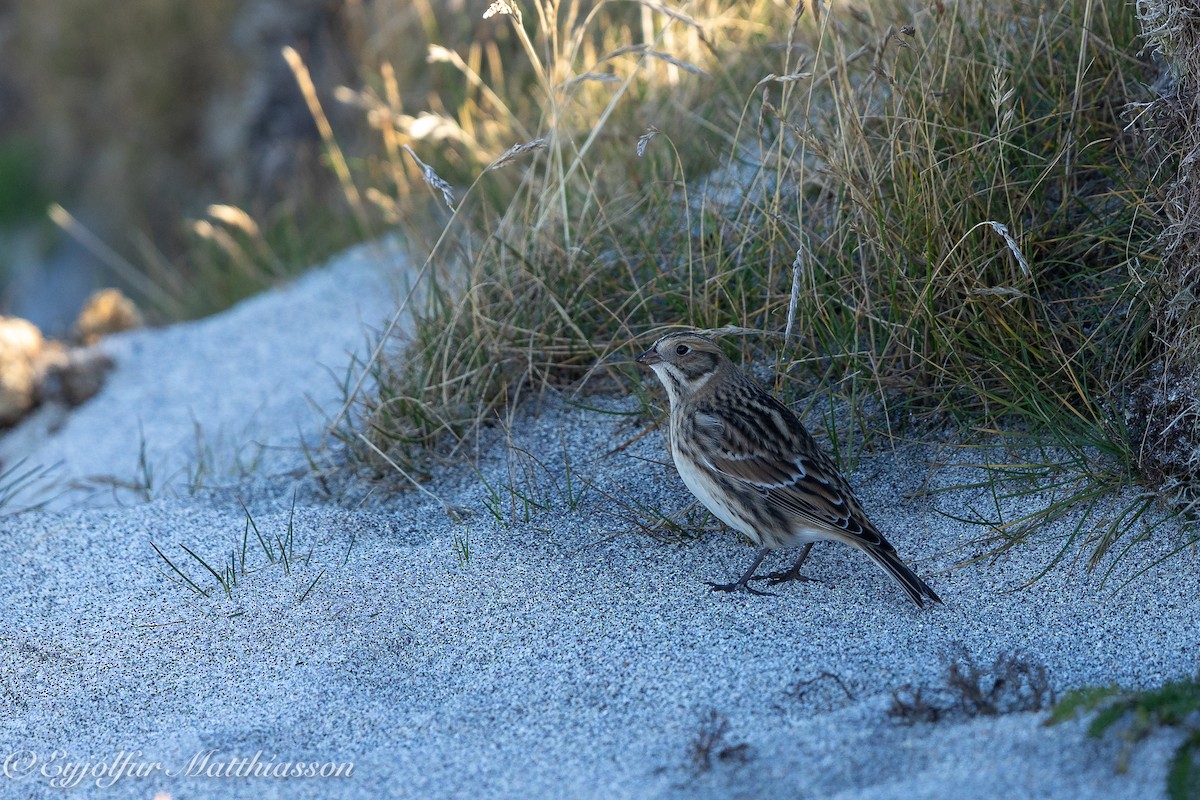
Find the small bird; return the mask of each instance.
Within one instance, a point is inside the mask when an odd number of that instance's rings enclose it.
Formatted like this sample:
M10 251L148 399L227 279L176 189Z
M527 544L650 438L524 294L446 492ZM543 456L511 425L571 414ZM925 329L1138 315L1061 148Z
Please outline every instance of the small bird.
M652 369L667 391L670 407L670 442L674 463L687 488L717 517L762 548L752 565L735 584L709 584L714 591L768 594L748 586L769 551L804 544L798 559L789 570L764 576L773 585L790 580L813 580L799 572L815 541L838 541L862 550L884 569L920 608L928 601L942 602L938 595L902 562L893 547L869 520L844 477L793 412L736 367L713 340L690 331L665 335L635 361Z

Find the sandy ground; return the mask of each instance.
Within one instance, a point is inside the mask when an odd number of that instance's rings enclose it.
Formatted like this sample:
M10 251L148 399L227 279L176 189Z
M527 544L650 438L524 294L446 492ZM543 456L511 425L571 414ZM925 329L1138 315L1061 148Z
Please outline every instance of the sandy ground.
M1037 701L1084 684L1151 686L1196 673L1200 628L1196 557L1190 552L1153 565L1182 539L1167 529L1125 556L1107 583L1083 571L1077 548L1043 580L1021 589L1060 550L1070 519L996 563L956 569L982 529L953 519L989 507L990 495L973 491L919 492L962 483L972 470L930 467L946 453L926 444L861 455L850 478L879 526L947 602L921 612L867 559L837 545L817 545L808 572L822 581L780 587L775 598L714 595L703 582L739 575L754 553L727 531L679 545L639 534L631 507L679 511L688 501L656 432L616 453L644 424L629 414L604 414L553 398L518 415L507 438L496 431L477 469L448 470L428 487L439 499L475 512L456 522L427 494L376 492L357 505L320 496L298 441L316 442L343 397L339 385L351 359L390 318L404 261L390 249L367 246L291 285L198 323L124 335L103 344L119 364L101 395L68 415L48 409L0 439L0 459L54 468L8 507L49 500L47 507L0 517L1 797L430 797L950 797L1141 798L1163 796L1166 767L1179 735L1157 733L1133 750L1126 773L1117 774L1120 739L1089 740L1080 721L1047 728ZM950 660L970 656L987 672L999 655L1013 652L1045 670L1045 685L999 692L1000 716L971 716L952 708L945 677ZM889 713L905 685L949 709L937 722L907 722ZM239 578L227 595L183 546L220 570L233 559ZM155 554L158 546L207 596L192 590ZM630 413L630 401L598 396L587 403ZM248 533L242 497L272 555ZM1003 500L1008 515L1038 500ZM1149 567L1114 596L1114 587Z

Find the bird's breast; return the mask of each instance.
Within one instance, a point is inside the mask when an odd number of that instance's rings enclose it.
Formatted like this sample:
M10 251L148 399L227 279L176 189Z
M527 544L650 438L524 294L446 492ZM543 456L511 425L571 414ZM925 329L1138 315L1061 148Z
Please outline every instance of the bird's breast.
M697 447L704 444L698 440L694 426L685 419L675 418L671 423L672 457L680 477L691 492L712 514L730 527L742 533L754 543L761 544L763 539L751 515L746 513L746 501L754 499L747 497L739 498L728 483L717 476L704 462L703 454L697 452Z

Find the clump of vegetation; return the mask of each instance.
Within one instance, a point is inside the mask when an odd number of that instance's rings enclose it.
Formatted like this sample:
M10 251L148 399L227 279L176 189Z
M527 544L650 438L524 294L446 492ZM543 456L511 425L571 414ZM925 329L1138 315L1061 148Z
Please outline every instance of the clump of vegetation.
M1139 472L1165 497L1194 519L1200 498L1200 395L1200 334L1200 308L1195 289L1200 261L1200 239L1192 221L1200 208L1200 181L1189 166L1200 154L1200 112L1196 111L1200 88L1200 21L1191 7L1179 0L1147 0L1136 4L1148 49L1161 56L1165 67L1156 98L1139 109L1149 130L1147 164L1162 164L1163 195L1162 224L1154 246L1160 260L1157 268L1145 277L1152 307L1153 365L1133 388L1128 415L1132 450Z
M715 710L710 710L702 719L696 735L687 747L687 756L688 764L694 775L710 772L716 764L742 765L750 760L750 746L745 743L731 744L728 739L730 725L727 718Z
M1081 712L1095 712L1087 728L1089 736L1099 739L1111 730L1119 730L1124 744L1116 765L1117 771L1122 773L1127 770L1133 746L1157 730L1169 727L1183 730L1185 737L1172 759L1167 776L1167 795L1173 800L1191 800L1200 796L1200 681L1193 678L1166 684L1160 688L1142 691L1127 691L1115 686L1078 689L1068 692L1054 708L1046 724L1054 725L1073 718Z
M366 367L377 390L359 396L357 429L405 470L419 470L431 452L459 452L498 407L556 385L639 385L633 372L615 362L673 325L735 332L730 354L774 364L774 389L791 398L826 386L860 417L881 408L868 430L888 429L904 418L1020 433L1001 462L1021 466L1031 448L1048 455L1038 479L1061 490L1048 514L995 524L997 552L1086 499L1133 483L1139 475L1127 421L1128 389L1143 379L1152 355L1150 295L1158 259L1152 245L1161 228L1158 176L1143 161L1142 129L1126 111L1147 100L1156 68L1140 55L1138 19L1125 1L1070 0L1059 5L895 2L828 9L823 4L691 3L686 14L650 2L628 6L567 0L548 3L496 2L480 25L488 40L507 34L514 47L489 50L489 71L433 44L430 58L461 77L454 104L433 100L441 139L421 140L413 124L392 125L395 114L372 113L397 176L417 164L447 222L438 234L412 233L427 303L410 306L419 321L400 358L383 356L398 345L385 341ZM1083 529L1097 563L1128 528L1103 519ZM460 165L481 164L464 194L438 175L437 159L447 151ZM359 104L393 95L385 68L380 89L363 89ZM371 195L384 204L392 183Z
M945 686L933 688L923 688L906 685L893 691L889 716L908 725L923 722L934 723L947 718L971 718L1041 710L1053 704L1055 699L1045 667L1018 653L1001 653L990 666L980 666L970 654L964 654L948 663L945 673Z
M262 533L244 503L245 523L240 543L236 542L227 553L219 559L205 559L193 549L181 543L177 545L189 559L180 566L152 541L149 544L170 571L161 573L171 581L197 595L208 599L218 587L227 598L232 598L235 590L252 574L277 565L281 566L286 574L290 575L295 567L309 567L313 555L311 549L306 553L297 551L294 526L295 499L294 497L284 533ZM323 568L297 598L297 604L302 603L326 572ZM256 558L252 541L256 541L262 554L262 560ZM204 585L210 577L216 581L216 585ZM191 572L184 568L192 564ZM203 571L196 574L196 567ZM249 539L252 532L255 540Z

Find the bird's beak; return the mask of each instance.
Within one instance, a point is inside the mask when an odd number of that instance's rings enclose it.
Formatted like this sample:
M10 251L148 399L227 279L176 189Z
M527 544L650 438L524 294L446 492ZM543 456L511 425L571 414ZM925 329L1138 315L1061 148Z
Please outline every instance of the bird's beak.
M661 363L663 359L659 355L654 349L649 349L636 358L636 362L648 366L652 366L656 364Z

